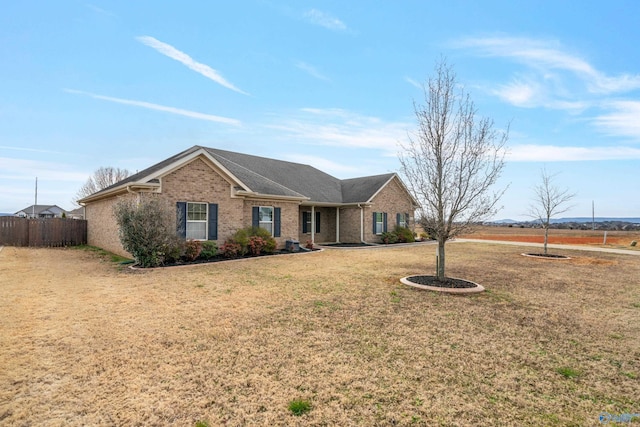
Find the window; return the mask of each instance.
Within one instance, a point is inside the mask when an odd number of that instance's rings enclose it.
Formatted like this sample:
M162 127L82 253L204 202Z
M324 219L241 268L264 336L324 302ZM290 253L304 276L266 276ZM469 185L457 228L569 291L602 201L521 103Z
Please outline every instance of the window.
M375 229L375 234L379 235L383 233L384 229L384 213L380 212L375 212L374 215L375 221L374 225Z
M281 208L277 207L262 207L254 206L252 209L252 227L261 227L269 231L273 237L280 237L281 233Z
M273 212L273 207L259 207L259 227L263 228L269 231L269 233L273 235L273 221L274 217Z
M203 240L207 240L207 203L187 203L186 234L186 239Z
M214 203L194 203L178 201L176 203L177 233L180 238L185 239L210 240L217 240L218 220L218 205Z
M407 228L409 223L409 218L407 213L398 213L397 216L397 225L399 225L401 227Z
M307 211L303 213L303 219L302 223L303 233L307 234L311 233L312 227L311 221L312 217L311 212ZM315 233L320 233L320 219L321 217L320 212L316 211L315 214Z

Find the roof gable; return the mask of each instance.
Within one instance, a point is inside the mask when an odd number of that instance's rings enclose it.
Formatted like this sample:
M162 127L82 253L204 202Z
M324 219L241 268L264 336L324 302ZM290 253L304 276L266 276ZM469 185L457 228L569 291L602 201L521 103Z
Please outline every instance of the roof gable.
M386 184L389 180L395 176L394 172L387 174L349 179L342 181L342 199L343 203L362 203L369 202Z

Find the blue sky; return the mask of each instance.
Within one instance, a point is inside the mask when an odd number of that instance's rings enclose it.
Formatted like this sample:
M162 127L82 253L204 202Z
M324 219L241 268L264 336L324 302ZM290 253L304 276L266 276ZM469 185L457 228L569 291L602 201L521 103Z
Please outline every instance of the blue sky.
M421 86L432 73L436 62L445 56L478 108L478 115L492 117L498 130L510 123L509 156L499 186L509 185L497 218L525 219L542 168L556 175L556 184L577 193L573 208L562 216L590 216L593 200L597 216L640 217L640 31L637 24L640 1L584 1L579 3L550 1L410 1L394 2L348 1L253 1L230 2L86 1L38 1L5 3L0 21L0 212L15 212L33 203L35 180L38 176L38 203L73 208L71 201L92 172L103 165L138 171L196 144L310 164L341 179L399 171L398 146L416 126L412 103L424 100Z

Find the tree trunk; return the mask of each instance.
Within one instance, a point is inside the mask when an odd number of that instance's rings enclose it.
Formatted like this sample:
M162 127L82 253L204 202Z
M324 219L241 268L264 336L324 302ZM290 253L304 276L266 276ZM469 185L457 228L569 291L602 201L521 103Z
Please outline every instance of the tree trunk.
M545 227L544 240L544 254L547 255L547 251L548 235L548 227Z
M437 263L436 275L438 280L445 280L445 246L446 240L439 240L438 243L436 265Z

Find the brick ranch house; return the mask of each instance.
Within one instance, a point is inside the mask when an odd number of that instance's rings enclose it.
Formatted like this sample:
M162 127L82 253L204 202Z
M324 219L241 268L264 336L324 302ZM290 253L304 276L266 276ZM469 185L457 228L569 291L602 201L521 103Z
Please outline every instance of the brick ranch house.
M417 203L396 173L340 180L311 166L211 148L194 146L79 201L85 208L85 217L88 222L88 243L119 254L128 255L120 244L117 224L112 210L119 197L133 197L142 193L158 193L176 207L176 219L182 219L177 232L185 238L217 241L221 244L239 229L253 225L269 229L280 247L284 247L287 240L310 241L317 243L380 243L380 233L394 228L396 224L413 228Z

